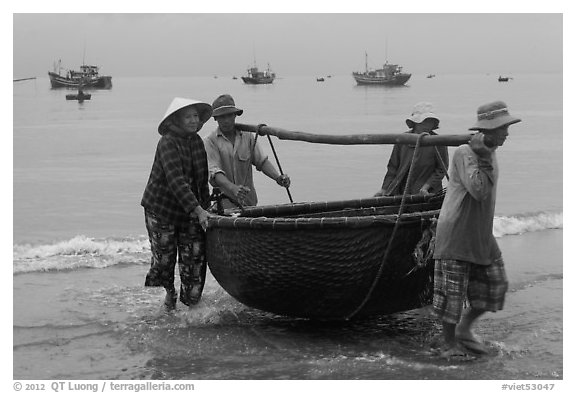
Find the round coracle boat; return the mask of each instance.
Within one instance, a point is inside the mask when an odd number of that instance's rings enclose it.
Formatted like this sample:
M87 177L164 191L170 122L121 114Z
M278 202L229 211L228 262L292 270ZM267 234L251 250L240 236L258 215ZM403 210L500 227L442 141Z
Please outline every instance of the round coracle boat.
M207 259L212 274L223 288L238 301L250 307L281 315L322 320L345 320L393 313L422 307L431 303L434 265L431 256L435 222L443 199L443 193L433 196L411 195L404 196L382 197L343 201L300 203L246 208L242 210L226 212L233 215L210 217L207 233Z

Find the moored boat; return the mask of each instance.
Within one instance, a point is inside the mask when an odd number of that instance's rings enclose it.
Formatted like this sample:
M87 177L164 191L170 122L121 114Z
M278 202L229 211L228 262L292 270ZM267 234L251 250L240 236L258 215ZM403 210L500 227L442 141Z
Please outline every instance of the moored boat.
M75 100L79 101L90 100L91 98L91 94L79 93L77 94L67 94L66 96L66 100Z
M387 314L422 307L431 303L433 284L433 264L430 251L434 232L433 223L439 212L443 199L443 193L431 196L411 195L369 198L356 200L297 203L230 210L223 215L210 217L207 231L207 261L213 276L230 295L247 306L281 315L322 320L345 320ZM439 136L400 134L348 135L316 135L264 126L236 125L240 130L276 136L282 139L342 145L357 144L406 143L422 146L442 144L456 146L469 141L470 135Z
M358 85L376 85L399 86L403 85L411 78L411 74L402 72L403 67L396 64L389 64L387 61L380 69L372 70L368 70L368 56L366 52L365 68L365 72L353 72L353 76Z
M256 65L252 67L247 70L247 75L241 77L245 84L269 84L273 83L273 82L276 77L275 73L270 70L269 63L267 69L264 71L260 71Z
M55 66L53 72L48 72L52 89L53 88L78 88L82 84L86 88L110 89L112 86L112 77L99 75L99 67L92 65L80 65L80 71L68 70L62 76L62 71L61 62L59 61Z

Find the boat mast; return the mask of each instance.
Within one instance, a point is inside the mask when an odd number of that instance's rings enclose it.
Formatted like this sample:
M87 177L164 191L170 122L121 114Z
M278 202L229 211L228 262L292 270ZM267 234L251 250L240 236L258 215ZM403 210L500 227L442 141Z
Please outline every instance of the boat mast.
M84 38L84 43L83 58L82 64L83 66L85 65L85 61L86 47L86 38Z
M386 36L385 41L385 64L388 64L387 50L388 44L388 40Z
M368 58L367 51L365 51L365 72L368 73L368 60L367 60Z

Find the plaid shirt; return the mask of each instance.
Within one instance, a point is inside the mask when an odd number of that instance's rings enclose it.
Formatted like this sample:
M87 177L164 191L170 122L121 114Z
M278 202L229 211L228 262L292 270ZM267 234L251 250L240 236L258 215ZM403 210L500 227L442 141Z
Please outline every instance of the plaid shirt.
M209 206L208 165L206 153L202 139L196 133L184 136L172 131L162 136L158 143L154 160L149 179L142 198L141 205L147 210L155 214L160 218L173 223L185 223L191 220L190 214L199 205L205 209Z

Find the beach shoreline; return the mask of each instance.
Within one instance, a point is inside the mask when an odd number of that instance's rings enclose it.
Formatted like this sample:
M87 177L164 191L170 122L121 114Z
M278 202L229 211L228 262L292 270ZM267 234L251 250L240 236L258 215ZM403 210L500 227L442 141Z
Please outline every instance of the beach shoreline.
M203 300L195 310L186 310L179 304L179 311L171 317L166 317L161 309L164 291L160 288L144 288L143 281L148 268L147 264L124 264L102 268L83 268L69 271L22 273L14 275L14 379L160 379L185 376L171 363L159 365L156 359L168 356L155 340L159 332L173 330L176 335L191 334L208 341L191 344L189 348L173 348L184 340L181 336L164 343L176 351L175 356L199 356L212 344L218 346L218 330L230 329L228 340L247 340L246 334L253 334L250 325L246 325L239 316L252 314L222 290L210 274ZM526 303L533 297L527 293L539 290L543 308L562 309L561 297L546 297L562 291L562 230L548 230L498 238L507 266L511 286L504 312L488 315L480 326L483 333L496 333L494 339L503 345L502 357L508 365L509 379L518 378L518 372L509 367L509 363L527 363L530 369L530 361L523 353L531 349L510 341L522 339L506 326L514 323L507 320L516 317L525 319L529 323L531 313ZM549 370L534 378L562 378L562 345L557 342L545 348L561 357L549 365ZM290 339L298 347L299 336L288 332L286 336L271 335L269 339L274 346L283 348ZM258 367L265 367L254 360L254 373L243 375L249 379L275 379L281 377L270 370L258 374ZM266 331L277 322L275 316L257 313L259 325ZM208 379L220 374L204 374L191 366L189 377ZM238 377L240 370L229 369L226 373L220 372L224 379ZM437 377L455 378L454 373L435 370L433 374ZM560 330L553 337L562 337L562 325L552 319L553 329ZM228 348L233 354L240 355L246 349ZM377 375L367 371L365 378L370 379ZM266 356L271 348L258 348ZM547 262L543 269L540 259L545 257ZM311 375L303 373L301 378L306 379Z

